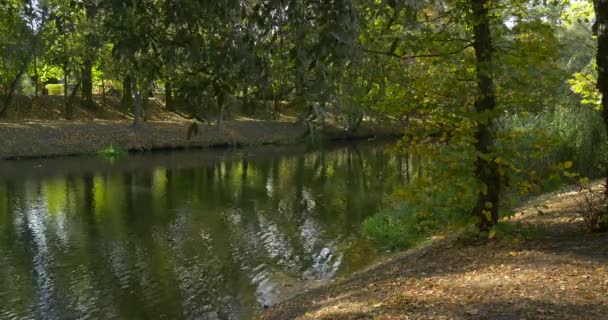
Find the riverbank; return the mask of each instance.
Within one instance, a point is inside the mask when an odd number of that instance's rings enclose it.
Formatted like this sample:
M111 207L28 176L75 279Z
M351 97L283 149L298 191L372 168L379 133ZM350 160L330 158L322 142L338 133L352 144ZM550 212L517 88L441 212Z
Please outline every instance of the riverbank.
M0 122L0 136L2 140L0 147L0 159L28 158L88 154L94 153L113 145L130 152L181 149L192 149L208 147L248 145L281 144L296 142L304 137L306 130L304 126L290 122L280 121L234 120L226 121L221 131L214 125L199 125L198 134L188 139L187 131L191 121L151 121L142 123L138 130L133 129L130 121L103 120L85 121L45 120L39 121ZM377 138L386 138L398 135L398 129L367 125L350 136L345 131L330 127L322 133L323 138L331 140Z
M608 313L608 234L585 234L583 222L572 213L577 210L576 193L556 193L540 197L517 209L518 214L506 222L515 229L513 236L476 245L464 245L451 239L442 239L398 255L367 270L327 286L314 289L262 312L258 319L605 319Z

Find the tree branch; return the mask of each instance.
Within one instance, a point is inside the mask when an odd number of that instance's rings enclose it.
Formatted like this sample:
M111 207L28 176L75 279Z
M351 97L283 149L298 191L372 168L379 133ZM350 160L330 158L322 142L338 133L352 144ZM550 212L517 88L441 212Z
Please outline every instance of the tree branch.
M362 47L362 50L367 53L383 55L386 55L391 57L398 58L403 60L407 60L419 58L430 58L443 57L456 54L461 52L474 45L470 43L456 50L451 51L446 53L436 53L412 55L399 55L394 52L386 51L378 51L369 49Z

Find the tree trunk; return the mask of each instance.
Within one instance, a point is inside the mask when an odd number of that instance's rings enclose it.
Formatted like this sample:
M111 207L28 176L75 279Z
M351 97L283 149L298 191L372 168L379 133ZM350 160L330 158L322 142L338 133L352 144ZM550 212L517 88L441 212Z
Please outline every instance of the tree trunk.
M132 82L132 81L131 77L132 76L128 75L124 77L123 84L123 89L121 105L124 110L129 110L132 108L133 104Z
M137 79L132 73L131 78L131 91L133 92L135 100L134 103L134 116L133 127L135 130L139 129L140 124L141 112L142 105L140 88L139 88L137 83Z
M94 107L92 87L92 71L93 61L87 57L83 63L83 69L81 77L82 81L82 91L83 105L87 108L91 109Z
M34 78L35 96L38 97L38 81L39 77L37 65L37 59L35 49L34 47L33 59L34 65Z
M82 92L83 104L86 108L93 109L95 106L93 99L93 83L92 70L95 58L95 50L96 44L94 30L90 29L86 29L85 38L85 53L83 61L83 66L81 78L82 84ZM85 7L86 17L88 24L94 28L95 24L95 18L97 10L96 1L84 1Z
M596 19L593 29L594 33L597 37L598 45L596 58L596 62L598 74L597 87L602 94L601 107L601 114L604 121L606 132L608 136L608 0L593 0ZM604 212L600 224L598 231L608 231L608 222L606 218L608 212ZM608 162L606 166L605 196L608 198Z
M67 99L68 95L68 77L67 64L65 64L63 65L64 81L64 98Z
M5 93L4 102L2 106L0 106L0 118L6 117L14 96L14 92L16 89L22 76L26 73L28 66L32 58L35 54L38 38L44 27L47 19L42 19L38 32L34 37L32 41L32 45L30 50L27 56L23 61L18 73L11 83L11 84L7 91L5 87ZM37 67L36 69L36 76L37 74Z
M73 110L74 100L79 89L81 85L81 81L79 81L74 87L70 95L67 99L66 103L65 116L66 120L72 120L73 118Z
M106 95L105 84L105 80L102 76L101 83L102 81L102 109L105 109L106 105Z
M14 92L20 79L23 74L24 73L19 73L14 79L11 83L10 87L9 87L7 92L5 93L5 97L3 105L1 110L0 111L0 118L3 118L7 116L9 107L11 105L14 94Z
M225 102L224 96L224 92L220 90L217 94L216 99L218 109L217 126L218 131L222 131L223 124L224 110L224 100Z
M223 125L224 108L223 103L222 105L218 105L219 111L218 113L217 124L218 131L222 131Z
M480 219L479 226L480 231L487 231L498 222L499 197L500 193L500 176L498 172L498 166L492 153L495 145L495 139L492 132L493 126L492 111L496 108L495 89L492 68L492 48L488 10L490 0L471 0L473 14L472 18L474 35L474 46L476 61L476 69L478 93L475 99L475 109L478 115L483 115L483 118L478 121L475 136L475 148L478 154L476 162L476 176L480 184L480 189L477 196L477 202L472 214Z
M170 112L174 112L175 111L172 99L172 88L171 83L170 81L166 81L165 86L165 98L166 110Z

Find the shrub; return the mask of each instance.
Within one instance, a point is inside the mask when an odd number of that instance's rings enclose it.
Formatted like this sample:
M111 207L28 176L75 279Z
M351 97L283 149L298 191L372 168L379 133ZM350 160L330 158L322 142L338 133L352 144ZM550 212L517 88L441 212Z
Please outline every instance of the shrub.
M386 211L377 214L366 219L363 224L363 230L366 235L371 238L376 245L390 250L411 247L415 242L411 230L403 217L394 211Z
M584 221L590 232L599 232L608 231L608 198L603 187L601 188L593 188L593 185L585 179L583 179L577 184L578 193L575 198L578 208L576 212Z
M62 84L48 84L44 87L48 90L48 94L51 95L63 95L64 91L64 85Z

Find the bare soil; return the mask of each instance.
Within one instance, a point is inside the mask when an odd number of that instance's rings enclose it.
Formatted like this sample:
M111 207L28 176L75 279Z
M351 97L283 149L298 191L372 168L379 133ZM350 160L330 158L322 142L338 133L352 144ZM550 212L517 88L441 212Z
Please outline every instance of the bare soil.
M586 234L583 222L573 213L578 209L576 192L546 194L517 209L518 214L506 221L515 228L509 236L487 242L465 245L453 239L438 239L430 243L400 254L369 269L327 286L311 290L260 313L258 319L506 319L608 319L608 234Z
M96 95L97 109L91 110L78 106L74 109L74 120L63 120L64 96L41 96L37 97L17 96L7 119L0 120L0 159L30 158L54 156L89 154L114 145L129 151L141 151L175 149L186 149L219 146L281 144L298 141L305 135L306 129L303 125L296 123L296 118L289 114L289 109L276 119L261 111L254 116L246 117L237 110L229 110L221 130L213 123L198 123L199 133L189 139L187 135L188 128L193 122L176 113L167 111L162 101L154 98L148 100L146 108L147 116L137 130L133 129L130 111L121 109L119 97L107 97L105 104L101 105L100 98ZM366 123L356 133L351 134L337 127L329 125L323 132L324 138L335 140L399 136L400 128Z

